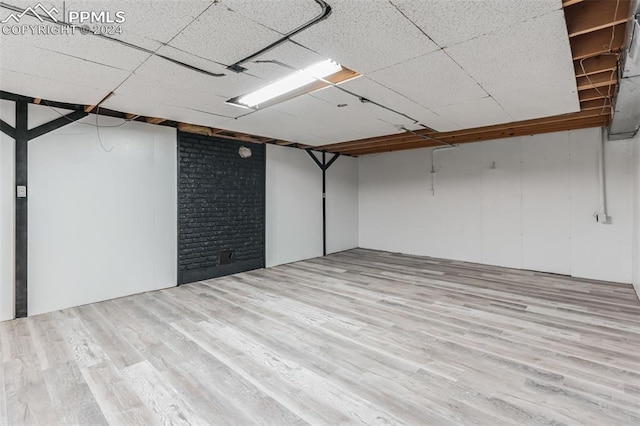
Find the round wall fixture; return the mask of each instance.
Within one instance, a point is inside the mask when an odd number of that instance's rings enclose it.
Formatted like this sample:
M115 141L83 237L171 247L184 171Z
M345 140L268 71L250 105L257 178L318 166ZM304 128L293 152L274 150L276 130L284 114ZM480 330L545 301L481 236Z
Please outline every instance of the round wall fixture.
M238 152L241 158L245 159L250 157L252 156L252 152L251 149L244 146L240 147Z

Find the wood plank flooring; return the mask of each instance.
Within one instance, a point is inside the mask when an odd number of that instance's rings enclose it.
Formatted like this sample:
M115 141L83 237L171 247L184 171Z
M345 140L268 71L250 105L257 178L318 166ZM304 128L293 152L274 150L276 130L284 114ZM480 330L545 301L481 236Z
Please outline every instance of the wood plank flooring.
M122 425L151 424L202 425L402 424L419 425L474 424L551 424L640 425L640 304L630 285L600 282L451 261L357 249L330 256L55 312L0 324L0 425L105 424Z

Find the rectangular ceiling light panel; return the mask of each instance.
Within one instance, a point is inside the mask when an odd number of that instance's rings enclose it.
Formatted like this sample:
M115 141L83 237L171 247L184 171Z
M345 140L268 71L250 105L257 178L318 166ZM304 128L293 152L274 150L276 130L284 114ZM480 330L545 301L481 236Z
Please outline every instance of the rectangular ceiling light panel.
M265 107L310 92L357 77L359 74L341 66L341 65L329 59L310 66L306 68L245 95L238 96L227 101L229 104L242 107L256 109Z

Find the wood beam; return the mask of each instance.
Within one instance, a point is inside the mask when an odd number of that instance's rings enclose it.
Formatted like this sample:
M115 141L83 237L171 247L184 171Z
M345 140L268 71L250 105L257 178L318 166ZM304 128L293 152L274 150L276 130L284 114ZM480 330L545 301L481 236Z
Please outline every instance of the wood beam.
M615 92L615 88L613 85L608 87L603 87L596 89L590 89L579 92L579 98L580 102L603 98L612 97Z
M167 121L167 120L163 118L151 117L146 117L144 121L150 124L159 124L163 122Z
M616 52L620 50L624 40L625 28L625 24L619 24L614 27L603 29L577 36L571 39L572 59L578 60L611 52Z
M338 152L341 148L347 144L360 144L372 142L389 141L417 137L407 132L403 133L397 133L393 134L374 137L365 138L356 140L331 144L323 145L322 148L328 152ZM428 130L417 130L414 132L426 136L431 136L439 132Z
M602 55L586 58L582 60L574 61L574 70L576 77L582 77L582 76L595 74L607 71L612 71L616 69L618 57L616 54L610 54L608 55Z
M515 136L520 129L527 128L542 128L552 126L557 123L590 118L601 115L599 111L582 111L577 113L544 118L519 122L507 123L500 125L449 132L439 133L435 135L438 139L448 143L458 143L476 141L479 134L483 136L482 140L486 140L487 134L489 139L496 137L502 137ZM348 152L353 149L357 149L384 146L390 146L409 143L418 143L430 146L443 145L436 142L426 141L419 138L410 138L408 137L402 140L388 141L382 141L375 144L371 144L344 146L339 152Z
M513 131L494 134L478 134L471 140L462 140L456 143L468 143L519 136L523 136L544 133L568 130L605 126L609 120L609 114L576 120L569 120L565 122L561 122L548 126L533 126L516 129ZM345 150L342 154L347 155L357 156L370 154L428 147L442 146L435 143L429 145L428 141L421 140L421 141L410 142L388 146L383 145L376 147L364 148L356 150Z
M509 128L516 128L530 126L536 126L568 120L591 117L597 114L592 111L581 112L521 121L481 127L460 130L448 132L429 132L429 136L443 141L449 143L456 143L459 139L469 137L480 133L495 132L499 132ZM424 140L412 134L402 133L404 134L395 134L346 142L330 145L322 146L323 150L330 152L343 152L346 148L376 146L386 144L414 142L418 140Z
M565 6L565 16L568 32L570 38L618 25L626 22L629 9L630 0L621 0L617 1L587 1Z
M580 102L581 111L592 110L600 110L604 113L607 107L608 109L611 105L611 100L607 98L600 98L602 99L597 99Z
M617 77L615 71L605 71L605 72L577 78L577 87L579 91L606 86L615 85L617 82Z
M193 133L208 136L213 136L225 139L241 141L253 143L262 143L271 142L275 139L271 138L246 134L244 133L196 125L185 123L178 123L178 129L184 132Z
M227 139L242 141L253 143L264 143L273 139L271 138L265 137L246 134L243 133L224 130L221 130L215 134L215 136Z
M565 7L565 8L574 4L580 3L586 0L566 0L564 1L563 2L563 7Z
M185 123L178 123L178 128L180 131L197 134L208 136L212 136L216 134L221 129L216 129L204 126L197 125Z

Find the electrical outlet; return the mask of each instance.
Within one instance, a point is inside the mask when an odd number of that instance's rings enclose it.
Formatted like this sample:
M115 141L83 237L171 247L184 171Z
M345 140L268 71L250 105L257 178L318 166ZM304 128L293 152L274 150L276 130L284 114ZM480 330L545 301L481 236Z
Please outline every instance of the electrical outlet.
M27 187L25 186L17 186L16 195L17 193L17 198L26 198L27 194Z
M610 217L608 216L604 213L597 213L596 218L597 222L602 224L606 224L609 223Z

